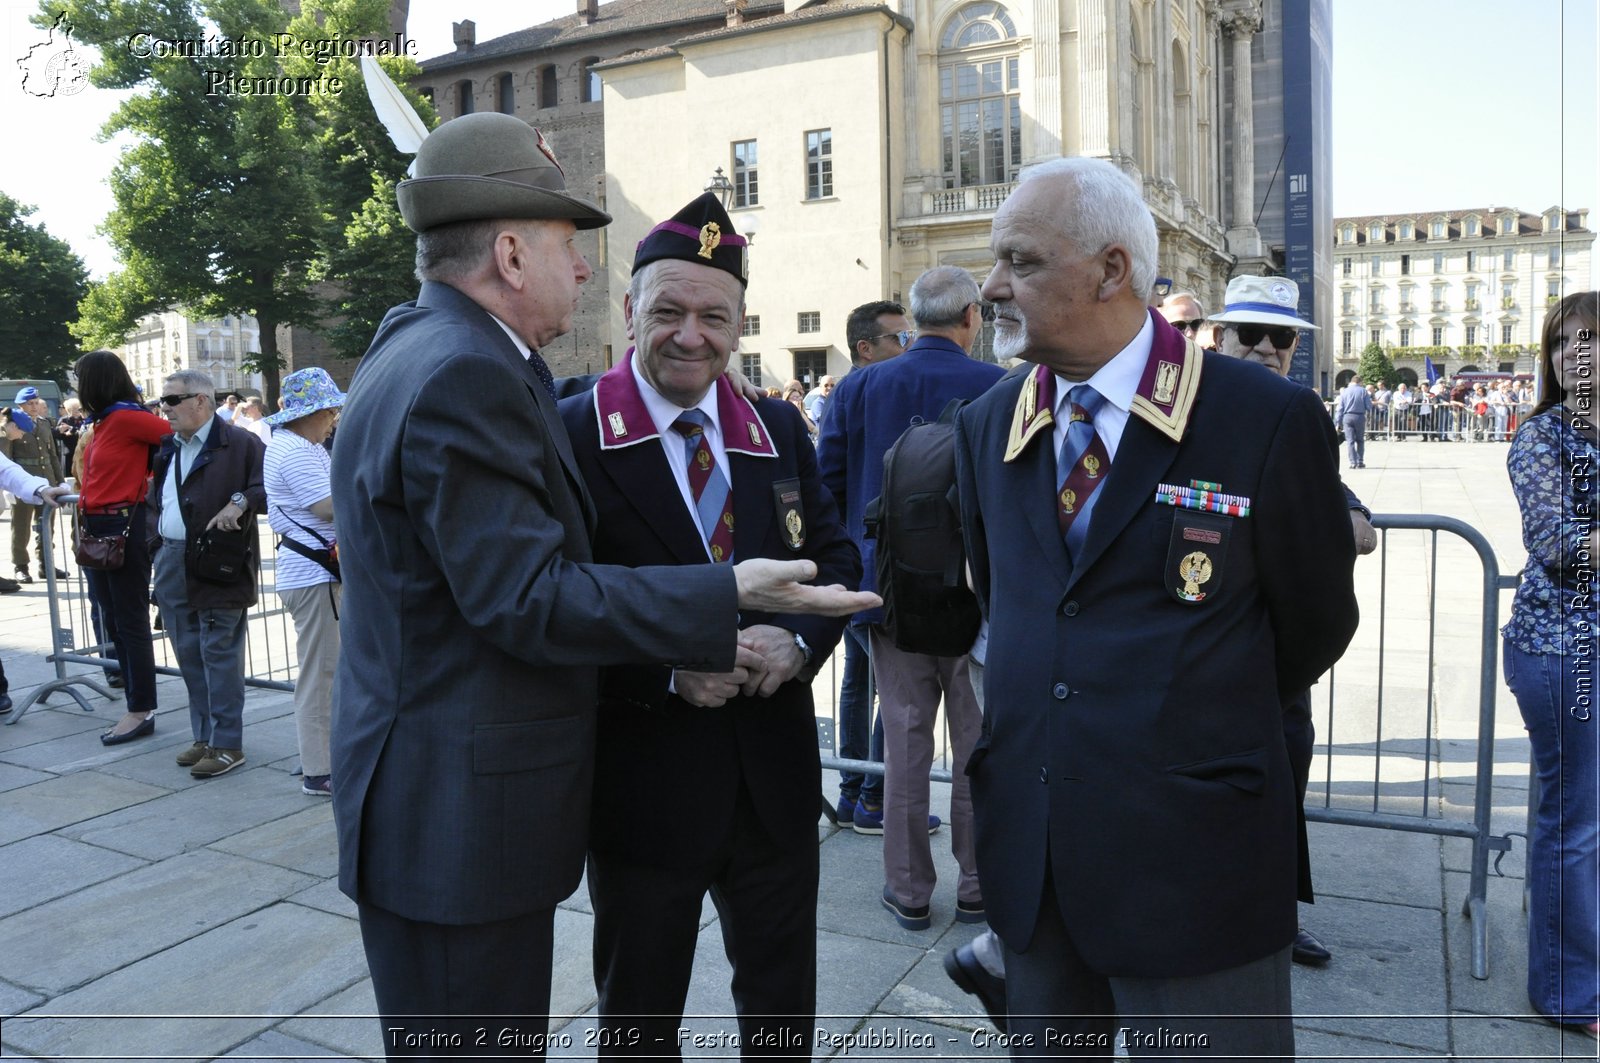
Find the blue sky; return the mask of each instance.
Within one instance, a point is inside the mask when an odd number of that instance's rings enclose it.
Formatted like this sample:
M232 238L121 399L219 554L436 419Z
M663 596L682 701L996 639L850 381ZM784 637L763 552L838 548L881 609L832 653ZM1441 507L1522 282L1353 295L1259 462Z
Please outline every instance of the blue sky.
M1508 204L1533 213L1553 204L1592 208L1591 229L1600 225L1600 125L1597 120L1596 0L1333 0L1333 209L1338 216ZM40 208L34 219L71 244L98 277L116 268L109 248L93 231L112 206L104 179L116 159L116 145L95 143L96 131L116 105L115 94L93 89L68 98L40 99L23 94L16 75L0 76L0 111L12 147L0 155L0 191ZM573 0L412 0L410 29L424 57L450 51L451 20L470 17L481 41L572 11ZM0 0L0 39L9 58L21 55L41 36L27 21L36 0Z

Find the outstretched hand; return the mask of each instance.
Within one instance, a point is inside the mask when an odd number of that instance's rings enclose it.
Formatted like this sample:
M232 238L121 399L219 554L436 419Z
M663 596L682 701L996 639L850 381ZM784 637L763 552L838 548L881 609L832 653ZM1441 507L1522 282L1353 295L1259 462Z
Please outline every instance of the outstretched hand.
M737 563L734 567L739 608L770 613L801 613L831 616L846 616L882 605L882 600L875 593L848 590L843 585L809 586L804 581L815 578L817 571L815 563L808 560L787 561L757 558Z

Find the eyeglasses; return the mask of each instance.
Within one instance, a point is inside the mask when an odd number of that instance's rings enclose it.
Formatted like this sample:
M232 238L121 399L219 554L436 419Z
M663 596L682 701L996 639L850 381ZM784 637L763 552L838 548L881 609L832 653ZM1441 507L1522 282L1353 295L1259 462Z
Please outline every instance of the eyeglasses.
M1264 337L1269 337L1275 349L1284 350L1293 347L1297 339L1298 330L1291 327L1275 327L1256 324L1241 324L1233 327L1240 342L1245 348L1252 348L1258 345Z
M908 346L915 335L914 331L910 330L898 330L900 331L879 334L869 337L869 341L874 341L878 339L891 337L895 338L901 347Z
M1206 319L1202 317L1188 320L1182 319L1174 320L1170 323L1180 331L1189 332L1197 332L1202 326Z
M183 402L189 399L198 397L200 393L186 393L182 394L162 395L159 400L161 403L170 408L174 408Z

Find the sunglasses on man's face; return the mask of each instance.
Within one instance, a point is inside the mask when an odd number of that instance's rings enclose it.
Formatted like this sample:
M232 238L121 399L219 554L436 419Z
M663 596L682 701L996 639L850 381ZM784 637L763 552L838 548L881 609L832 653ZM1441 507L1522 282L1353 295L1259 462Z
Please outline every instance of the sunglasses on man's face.
M1205 322L1205 318L1197 318L1193 319L1178 319L1171 322L1178 329L1185 332L1197 332Z
M1246 348L1256 347L1264 337L1269 338L1276 349L1283 350L1291 348L1296 342L1298 330L1291 327L1279 327L1251 324L1243 324L1233 327L1240 342Z
M185 401L192 398L198 397L199 393L184 393L182 394L176 394L164 395L160 397L160 402L169 408L173 408Z
M910 344L914 334L911 330L900 330L899 331L879 334L873 336L868 339L875 340L886 338L894 338L902 348Z

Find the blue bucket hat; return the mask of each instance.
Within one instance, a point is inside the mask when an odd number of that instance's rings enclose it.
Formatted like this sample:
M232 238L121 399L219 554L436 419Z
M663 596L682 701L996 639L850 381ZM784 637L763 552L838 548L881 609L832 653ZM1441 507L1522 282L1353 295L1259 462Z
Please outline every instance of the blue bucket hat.
M20 404L40 397L40 392L35 386L25 386L18 391L14 400L15 403Z
M346 399L345 393L341 392L331 377L324 369L313 367L294 372L284 379L282 388L283 410L262 419L272 426L281 426L323 410L342 407Z

